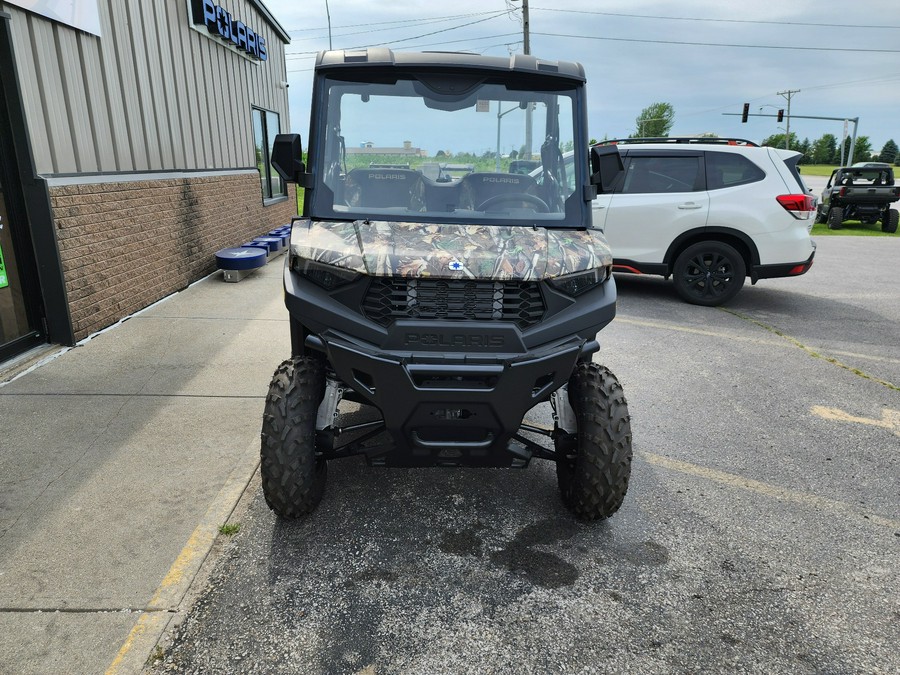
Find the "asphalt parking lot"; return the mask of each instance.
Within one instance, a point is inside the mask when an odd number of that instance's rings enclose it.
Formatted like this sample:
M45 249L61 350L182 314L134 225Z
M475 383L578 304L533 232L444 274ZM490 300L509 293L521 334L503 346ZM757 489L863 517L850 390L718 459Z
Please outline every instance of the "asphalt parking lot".
M805 277L749 284L726 309L709 309L682 304L664 279L620 276L618 317L600 336L600 360L622 381L631 411L635 454L630 489L621 511L605 523L575 523L558 499L554 468L538 461L525 470L376 470L357 458L330 464L326 496L312 517L293 523L279 522L265 505L255 480L233 516L241 531L223 546L181 627L162 639L154 673L474 673L619 672L900 673L900 375L900 303L896 275L900 238L831 237L820 240L816 263Z

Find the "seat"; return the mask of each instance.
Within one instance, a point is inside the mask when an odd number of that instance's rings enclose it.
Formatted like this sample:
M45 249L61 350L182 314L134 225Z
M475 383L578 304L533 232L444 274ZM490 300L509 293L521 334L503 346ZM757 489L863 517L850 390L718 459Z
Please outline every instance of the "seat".
M508 194L513 202L512 196L525 194L533 198L537 196L537 183L532 176L524 174L474 172L463 177L461 181L459 203L460 209L481 210L482 205L490 199ZM533 207L531 200L523 202L529 207Z
M386 208L396 207L419 211L424 210L424 189L422 175L417 171L409 169L377 168L358 168L348 172L344 180L344 195L346 203L353 207L363 207Z

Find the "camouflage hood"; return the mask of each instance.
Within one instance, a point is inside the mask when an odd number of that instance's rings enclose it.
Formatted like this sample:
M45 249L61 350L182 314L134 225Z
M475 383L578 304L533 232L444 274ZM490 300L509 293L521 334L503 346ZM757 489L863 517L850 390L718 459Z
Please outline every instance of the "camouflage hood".
M415 223L386 221L316 222L304 219L295 222L291 237L291 255L352 270L372 276L436 277L453 279L472 278L510 280L538 280L612 265L611 251L600 231L550 228Z

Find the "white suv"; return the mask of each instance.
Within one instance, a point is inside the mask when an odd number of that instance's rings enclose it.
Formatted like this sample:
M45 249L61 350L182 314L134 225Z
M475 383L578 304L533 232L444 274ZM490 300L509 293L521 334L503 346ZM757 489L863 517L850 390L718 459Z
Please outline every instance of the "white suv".
M815 204L797 169L798 152L758 146L746 140L708 138L661 138L605 141L601 145L616 144L626 168L607 193L600 194L593 204L593 224L604 232L614 254L614 271L672 276L677 293L687 302L710 307L733 299L748 275L754 285L758 279L802 275L812 266L816 246L809 236L814 220Z

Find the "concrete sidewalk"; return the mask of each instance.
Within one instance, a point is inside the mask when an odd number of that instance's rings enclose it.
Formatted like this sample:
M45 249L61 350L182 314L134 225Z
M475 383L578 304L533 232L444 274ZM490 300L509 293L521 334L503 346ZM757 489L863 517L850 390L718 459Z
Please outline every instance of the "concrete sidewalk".
M262 410L269 380L277 364L289 355L289 332L282 288L283 256L236 284L225 283L218 272L0 387L0 674L138 672L187 591L216 536L257 468Z

